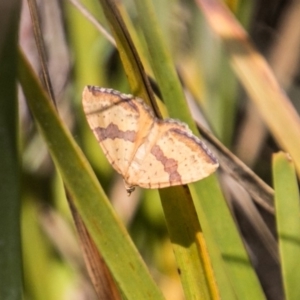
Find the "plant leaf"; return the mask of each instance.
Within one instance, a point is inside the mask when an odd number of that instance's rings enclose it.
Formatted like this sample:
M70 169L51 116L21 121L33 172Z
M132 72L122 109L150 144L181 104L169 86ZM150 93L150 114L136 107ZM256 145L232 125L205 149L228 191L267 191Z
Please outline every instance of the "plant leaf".
M83 220L98 249L105 261L121 290L128 299L163 299L162 295L150 276L148 271L122 223L118 220L97 179L90 166L77 145L57 115L47 96L42 89L30 66L21 52L19 53L19 63L18 76L32 113L44 138L46 141L51 155L60 173L77 209Z
M300 257L300 211L299 192L295 170L293 163L288 154L280 152L273 155L273 176L275 191L276 220L279 242L279 247L282 266L282 275L286 300L287 299L300 299L300 293L299 286L300 278L300 270L295 265L295 258Z
M0 192L0 270L0 299L21 299L23 290L22 281L22 260L20 236L20 201L21 197L20 184L20 170L19 145L17 87L16 81L17 65L17 57L18 29L21 5L20 1L0 1L1 18L0 39L0 63L1 67L0 78L0 147L1 151L0 160L0 179L1 183Z

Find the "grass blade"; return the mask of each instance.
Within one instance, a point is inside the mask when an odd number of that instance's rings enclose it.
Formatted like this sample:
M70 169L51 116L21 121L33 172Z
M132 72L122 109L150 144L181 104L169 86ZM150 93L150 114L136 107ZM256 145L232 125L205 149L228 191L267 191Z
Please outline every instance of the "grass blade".
M73 204L72 200L68 197L68 201L80 240L81 247L89 275L94 286L95 291L99 299L114 300L121 300L120 295L112 276L99 252L95 245L86 228L79 214Z
M216 220L220 220L228 226L228 232L235 241L235 248L243 262L242 265L247 267L242 269L240 262L226 260L227 274L231 274L231 286L224 275L224 266L218 258L213 263L217 282L225 283L220 287L220 293L221 297L228 296L228 292L232 286L236 294L242 299L263 299L264 296L245 249L227 206L217 181L216 177L213 175L208 178L194 184L196 193L193 194L193 199L196 207L200 222L204 232L204 237L208 238L208 232L212 232L218 243L209 242L208 249L212 253L216 253L215 244L219 245L221 253L224 255L230 247L229 243L224 240L224 232L220 225ZM159 83L164 100L172 117L178 118L187 123L196 133L195 124L191 117L183 94L171 59L155 19L155 14L150 0L143 1L135 1L139 11L141 26L148 46L152 64L153 71ZM190 200L185 198L184 208L178 209L176 214L170 215L166 215L167 222L172 220L178 218L177 222L184 224L183 219L180 214L180 210L188 212L195 208ZM253 293L250 295L248 290L242 282L241 277L247 285L252 287ZM189 292L192 282L190 282L191 285L186 286L185 291ZM199 247L199 260L201 256L201 247ZM213 207L218 206L218 211ZM213 286L212 281L209 288ZM169 199L169 206L172 200ZM205 273L204 264L202 267ZM178 257L177 261L182 260Z
M295 258L300 257L300 223L299 214L300 216L299 193L297 179L293 163L290 158L289 155L282 152L273 155L273 177L275 189L276 218L279 242L279 247L282 264L282 275L284 286L286 300L295 300L300 298L299 281L300 283L300 270L295 265Z
M197 218L194 207L192 205L185 210L181 209L173 214L174 207L170 207L170 203L176 204L185 202L186 193L183 192L184 197L180 196L183 190L180 186L170 192L161 192L162 198L164 198L163 202L170 210L166 209L164 213L171 212L165 216L168 223L172 238L183 243L187 242L189 247L180 246L175 248L175 255L179 254L179 262L185 262L178 267L182 270L181 275L187 287L187 294L191 296L200 295L207 298L210 292L206 284L206 280L200 264L198 264L199 260L197 243L195 243L195 233L201 230ZM136 51L129 35L122 20L113 4L109 1L100 0L102 6L115 38L124 68L127 75L133 93L136 89L136 84L140 85L139 91L148 91L148 82L146 78ZM182 228L187 228L188 234L186 231L182 236L171 224L181 224ZM189 226L190 219L186 220L186 216L193 216L194 220L193 225L198 224L195 226ZM190 237L194 239L192 244ZM145 77L145 81L140 79ZM191 263L186 264L187 260ZM144 94L140 92L141 97ZM150 92L147 96L153 94ZM184 213L181 216L180 212Z
M199 222L191 196L188 188L179 186L160 190L160 194L168 229L172 243L173 249L178 267L178 271L180 275L183 288L185 293L186 299L219 299L219 293L211 263L210 258Z
M214 0L209 1L197 0L197 2L201 8L210 25L215 32L222 40L228 51L232 66L242 84L252 100L260 112L265 122L276 139L284 149L290 153L294 160L298 174L300 174L300 118L290 101L279 85L273 73L264 58L258 52L251 43L247 34L226 7L221 2Z
M195 209L189 191L181 187L177 187L159 191L163 206L168 227L173 244L175 254L183 285L187 299L191 299L194 297L207 298L211 297L218 298L218 290L212 275L213 273L209 256L204 245L204 241L199 237L201 230ZM152 59L151 63L159 85L163 85L161 90L166 103L170 109L170 115L175 117L178 103L184 102L184 96L172 62L165 48L161 43L160 30L155 23L154 14L151 14L151 5L148 1L136 2L140 13L143 17L143 27L144 33L148 28L146 39L149 45ZM188 122L196 131L195 124L187 117L189 113L186 105L182 105L180 112L186 115L182 119ZM154 27L156 29L154 37L152 36ZM147 14L143 15L146 10ZM152 15L152 19L148 18ZM203 264L206 260L206 265ZM212 280L207 281L208 278ZM150 46L155 45L156 47Z
M120 57L131 88L133 94L140 97L150 104L151 103L154 110L159 116L159 111L157 108L153 93L149 82L135 47L130 36L128 31L114 2L110 0L100 0L103 10L111 29L116 42Z
M79 148L63 125L46 95L39 84L37 79L22 53L19 54L19 71L18 75L32 113L47 144L51 155L56 165L73 200L75 205L96 245L108 266L121 290L128 299L163 299L163 296L154 283L145 265L130 239L126 230L117 218L97 180L91 168Z
M2 0L0 3L1 19L0 38L0 64L1 68L0 77L0 146L1 151L0 160L0 180L1 184L0 191L0 294L0 299L21 299L23 287L22 284L22 267L20 235L20 201L21 197L20 186L20 172L18 118L17 85L16 83L17 63L17 56L18 30L21 2L16 0L7 2Z
M238 299L265 299L264 295L257 277L255 273L238 231L232 218L230 212L220 191L217 187L214 178L210 177L201 181L194 185L196 194L193 193L199 218L202 220L202 226L207 240L208 246L216 242L219 247L223 260L230 284L234 291ZM220 291L225 291L222 293L227 293L228 283L220 287Z

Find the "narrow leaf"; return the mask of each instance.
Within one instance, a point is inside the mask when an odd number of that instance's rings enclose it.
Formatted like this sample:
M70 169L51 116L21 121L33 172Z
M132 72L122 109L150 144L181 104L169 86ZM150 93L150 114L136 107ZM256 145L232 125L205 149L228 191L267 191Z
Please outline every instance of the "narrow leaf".
M273 155L273 177L275 189L276 220L278 233L280 254L282 265L282 275L284 286L286 300L295 300L300 298L300 291L299 287L300 277L300 269L295 264L295 259L300 257L300 213L299 192L295 170L293 163L289 155L282 152Z
M0 185L0 299L22 299L22 267L20 235L20 201L21 197L20 186L20 169L19 148L17 87L16 81L17 67L17 55L18 29L21 3L17 0L0 2L1 19L0 36L0 113Z
M112 208L98 182L96 177L87 161L78 146L60 120L46 95L39 84L37 79L24 56L21 52L19 55L19 71L18 75L29 106L43 136L48 145L51 156L60 172L66 186L83 221L95 243L121 290L128 299L163 299L163 296L156 286L139 254L133 244L126 230L123 225L117 218Z
M213 175L194 184L196 193L193 194L193 198L196 208L198 214L199 220L191 219L195 216L191 212L195 209L192 201L189 200L190 194L186 195L185 201L181 207L178 205L176 214L168 214L168 210L165 210L167 222L177 223L182 225L185 224L185 218L182 211L190 215L189 223L195 224L200 222L206 240L209 236L209 233L212 233L211 241L207 245L209 252L213 253L216 260L211 262L214 268L214 274L218 283L222 283L219 287L221 298L228 294L233 295L231 288L242 299L251 299L252 296L257 299L263 299L264 297L258 280L253 269L240 237L219 186L216 177ZM179 119L187 123L194 132L196 132L194 121L192 119L173 65L173 63L155 17L155 10L150 0L135 1L139 11L141 25L148 47L151 59L151 64L159 84L165 102L171 116ZM219 258L220 252L224 256L233 247L241 262L224 259L226 264L222 264ZM195 239L195 243L199 246L198 261L202 266L201 271L206 272L207 270L201 259L205 253L205 249L199 244L199 240ZM221 225L223 223L227 225L227 231L226 236L229 234L234 241L234 246L230 245L224 238L224 231ZM182 282L187 284L185 287L186 296L192 297L189 291L193 290L193 282L188 280ZM208 290L214 286L214 279L207 272L208 283ZM178 257L177 262L183 261L184 254L187 258L190 254L187 247L186 254L182 251ZM175 205L180 201L170 195L168 205ZM252 292L250 295L246 286L252 286ZM231 275L229 278L225 279L224 272ZM180 236L180 230L176 233ZM189 273L185 274L189 279ZM215 249L216 245L221 248ZM226 271L223 269L226 265ZM247 282L246 285L242 281ZM178 240L173 238L174 241ZM216 253L220 250L219 254Z

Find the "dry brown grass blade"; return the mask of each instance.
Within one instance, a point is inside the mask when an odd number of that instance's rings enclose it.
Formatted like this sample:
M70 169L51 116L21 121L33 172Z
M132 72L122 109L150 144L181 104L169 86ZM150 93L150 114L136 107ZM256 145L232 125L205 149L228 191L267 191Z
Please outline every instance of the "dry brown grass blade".
M284 150L289 152L294 159L298 173L300 175L300 120L298 115L287 96L281 88L265 59L258 52L254 47L245 31L223 3L216 0L197 0L197 2L215 33L221 38L228 51L231 64L239 79L248 93L251 99L255 104L268 127L277 141Z
M36 0L27 0L30 12L35 39L40 61L42 72L43 83L45 87L46 90L55 106L56 106L56 103L52 85L47 65L46 58L45 48L43 36L41 30L41 26L39 20L38 10Z
M269 56L270 63L275 74L279 81L284 87L288 87L291 83L294 77L299 69L299 62L300 58L299 54L300 44L300 30L295 28L299 28L300 8L300 1L291 1L289 6L283 15L280 28L279 29L278 36Z
M85 262L96 292L100 299L120 299L118 291L109 271L85 227L81 218L76 209L72 204L72 200L68 199L74 220L78 235L80 239L80 243L83 250ZM41 32L37 6L35 0L28 0L33 26L35 38L41 64L44 84L47 91L54 104L56 104L48 68L46 60L46 56L43 37Z
M70 208L80 240L80 244L82 249L84 258L87 268L90 277L96 292L98 299L117 300L121 299L119 292L112 276L110 272L98 250L95 244L91 238L81 218L72 201L68 195L68 200Z
M130 86L133 94L140 97L147 103L151 105L157 117L162 117L158 107L149 81L135 46L130 35L130 34L114 1L108 0L99 0L106 18L109 23L111 31L116 42L117 48Z
M110 34L105 28L91 13L79 0L69 0L82 14L85 18L91 22L103 36L105 36L108 41L115 47L116 47L116 43L114 39Z
M255 201L258 204L269 212L274 213L273 201L274 193L273 189L269 186L261 179L248 167L237 157L213 136L205 127L198 123L200 130L202 136L211 149L216 153L220 162L220 165L223 170L237 181L249 194Z
M276 39L269 51L268 60L276 77L279 82L285 89L289 88L298 70L299 62L300 58L299 54L300 44L300 30L295 30L299 24L300 10L300 1L295 1L290 3L288 8L284 12L283 17L281 17L280 25ZM264 141L268 133L267 129L256 108L253 102L249 102L246 111L246 115L239 130L240 134L236 143L236 154L251 167L256 161L261 152Z

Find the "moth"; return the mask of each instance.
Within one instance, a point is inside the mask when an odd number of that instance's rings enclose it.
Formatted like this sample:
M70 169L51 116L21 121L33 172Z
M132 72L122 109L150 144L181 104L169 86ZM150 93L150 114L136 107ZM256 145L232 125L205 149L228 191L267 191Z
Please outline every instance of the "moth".
M211 175L218 167L218 162L216 158L203 142L193 134L186 124L173 119L161 120L155 117L151 109L146 105L142 99L111 89L94 86L86 86L83 91L82 101L84 111L89 125L108 160L116 171L123 176L126 189L129 195L133 192L136 186L153 189L185 184L197 181Z

